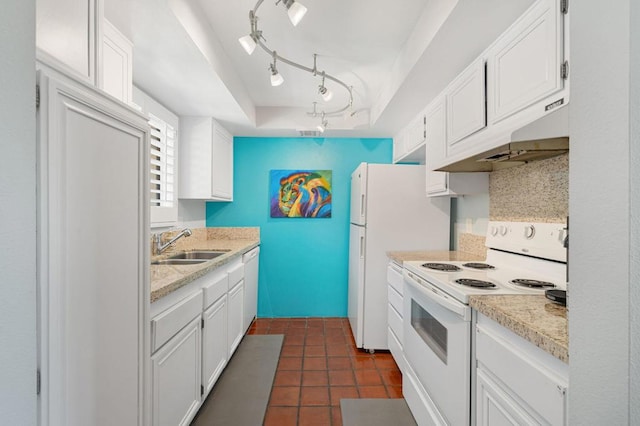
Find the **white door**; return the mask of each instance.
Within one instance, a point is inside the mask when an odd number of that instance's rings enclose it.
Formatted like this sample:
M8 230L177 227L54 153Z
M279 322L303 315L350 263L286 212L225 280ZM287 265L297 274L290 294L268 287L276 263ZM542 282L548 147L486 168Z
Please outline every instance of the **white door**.
M150 349L148 336L150 292L148 283L149 217L148 126L145 119L110 98L79 84L50 78L40 70L39 75L41 102L38 112L38 174L40 180L38 198L38 260L40 367L42 372L41 419L51 426L145 424L146 390L145 367Z
M227 336L228 329L227 320L227 295L225 294L204 312L203 316L204 324L202 335L202 383L204 387L204 396L205 398L216 382L219 376L226 365L228 359Z
M201 401L201 317L198 316L151 357L152 369L153 426L177 426L188 425L195 415Z
M211 186L212 190L211 197L232 201L233 197L233 137L223 128L216 122L214 123L212 147L213 154L211 170L212 182Z
M477 372L476 393L476 417L477 425L482 426L510 426L539 424L539 422L528 414L507 392L491 378L491 374L486 372L483 368L478 368Z
M485 64L484 59L480 58L473 63L451 83L446 94L447 146L447 156L452 155L464 149L464 144L460 142L465 138L486 126L486 101L485 78Z
M446 127L444 98L440 97L430 104L425 114L426 154L426 190L427 194L442 192L447 190L448 173L444 172L432 171L433 168L438 166L445 160L446 136Z
M350 229L349 260L348 295L348 315L352 331L357 347L363 347L364 306L364 286L365 274L364 270L365 264L365 240L366 236L364 227L351 224Z
M564 57L563 46L563 22L560 11L560 0L540 0L529 11L506 32L488 53L488 79L489 121L493 124L549 96L563 88L564 81L561 76L560 67Z
M363 163L351 174L351 199L350 212L351 219L350 221L352 224L365 225L366 221L366 203L367 167L367 163Z
M244 334L243 325L244 286L244 279L237 283L235 287L230 290L228 294L229 301L228 312L228 340L229 358L231 357L237 348Z
M257 314L258 279L259 269L259 256L260 248L258 247L245 254L243 257L245 280L244 312L243 327L243 332L247 331Z

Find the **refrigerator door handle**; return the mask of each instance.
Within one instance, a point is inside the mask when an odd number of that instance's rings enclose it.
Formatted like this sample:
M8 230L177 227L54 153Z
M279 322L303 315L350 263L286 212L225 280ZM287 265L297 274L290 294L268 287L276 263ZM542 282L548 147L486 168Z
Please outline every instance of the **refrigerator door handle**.
M361 198L360 213L361 218L364 217L365 213L365 194L361 194Z
M360 239L360 258L363 259L364 259L364 236L361 236Z

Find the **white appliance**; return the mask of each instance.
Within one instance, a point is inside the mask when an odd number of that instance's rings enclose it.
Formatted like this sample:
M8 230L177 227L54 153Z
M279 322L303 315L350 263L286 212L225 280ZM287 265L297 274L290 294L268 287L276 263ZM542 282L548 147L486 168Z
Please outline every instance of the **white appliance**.
M387 251L400 250L449 250L450 203L448 198L429 198L425 196L424 166L376 164L361 163L351 176L351 211L349 268L348 317L357 347L372 351L376 349L388 349L387 336L387 285L386 281Z
M548 288L566 289L566 250L563 243L567 233L565 224L549 223L489 222L486 244L489 248L486 262L404 262L404 295L403 318L404 353L408 364L403 382L403 393L419 425L466 425L473 424L471 382L471 309L468 305L469 295L541 294Z
M245 294L244 295L245 300L244 305L245 308L243 314L243 328L245 332L247 331L257 314L258 283L259 267L259 259L260 247L258 246L243 255L242 259L244 266Z

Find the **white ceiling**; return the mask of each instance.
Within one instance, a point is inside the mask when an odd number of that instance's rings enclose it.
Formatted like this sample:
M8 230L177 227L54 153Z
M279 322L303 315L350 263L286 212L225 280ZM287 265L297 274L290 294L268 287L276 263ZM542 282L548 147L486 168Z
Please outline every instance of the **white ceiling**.
M313 65L313 54L318 53L318 68L354 87L354 108L358 113L350 118L332 118L326 136L391 136L411 119L459 72L486 47L531 4L534 0L300 0L309 10L297 28L290 24L284 6L275 4L275 0L267 0L258 8L259 25L268 46L282 56L309 67ZM319 119L306 116L315 100L321 106L336 109L347 104L347 92L334 83L326 82L336 95L329 105L325 104L317 93L320 78L278 62L278 68L286 82L277 88L270 85L268 66L272 58L258 47L251 57L239 45L238 38L249 33L248 11L254 8L255 0L105 0L105 16L134 42L134 83L179 115L212 115L237 135L295 136L296 130L314 128Z

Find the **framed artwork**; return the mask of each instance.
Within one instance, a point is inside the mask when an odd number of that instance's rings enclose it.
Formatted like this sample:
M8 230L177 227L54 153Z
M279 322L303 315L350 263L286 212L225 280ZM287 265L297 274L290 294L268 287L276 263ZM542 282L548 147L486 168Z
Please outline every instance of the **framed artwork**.
M330 218L332 209L332 170L270 170L270 177L269 201L270 205L270 216L274 218Z

